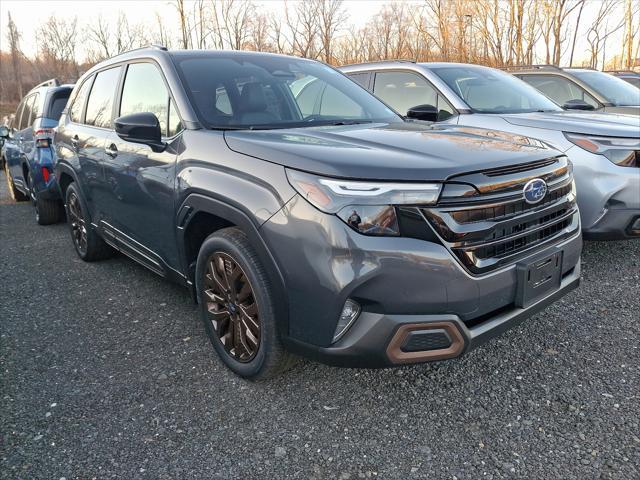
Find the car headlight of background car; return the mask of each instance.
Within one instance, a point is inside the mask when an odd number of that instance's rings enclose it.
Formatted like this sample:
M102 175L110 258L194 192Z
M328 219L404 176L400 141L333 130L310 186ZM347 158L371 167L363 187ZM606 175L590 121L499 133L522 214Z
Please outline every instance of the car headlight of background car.
M317 208L326 213L335 214L356 231L367 235L384 236L400 236L399 227L395 205L427 205L436 203L441 190L441 183L417 183L358 181L337 179L322 177L294 170L287 169L287 176L294 189L304 198Z
M611 137L595 136L570 133L564 133L565 137L571 142L579 147L592 153L603 155L616 165L630 167L640 167L640 138Z

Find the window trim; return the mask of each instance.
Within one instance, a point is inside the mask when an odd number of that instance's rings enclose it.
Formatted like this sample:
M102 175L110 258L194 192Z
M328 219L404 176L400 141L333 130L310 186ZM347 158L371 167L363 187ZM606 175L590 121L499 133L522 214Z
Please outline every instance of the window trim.
M165 85L168 95L169 100L168 101L170 106L172 103L175 108L176 113L180 119L181 130L172 136L170 137L163 135L160 137L167 143L174 140L176 138L186 129L184 120L180 112L170 87L165 76L161 66L154 59L148 58L138 58L122 63L125 67L122 72L116 97L117 110L114 111L114 120L120 116L122 96L127 74L130 66L134 64L145 63L154 65ZM169 117L170 115L169 108L167 108L167 114L166 123L168 129L169 127Z
M410 69L402 68L394 68L390 69L378 69L369 71L370 75L370 93L387 105L387 103L375 94L375 78L380 73L407 73L415 75L423 79L427 84L433 88L436 93L436 95L442 97L453 113L450 118L460 115L460 111L454 107L445 95L424 75L421 72ZM449 120L447 119L443 120L438 120L433 123L438 123L442 121ZM404 118L406 118L406 111L404 115L398 113ZM394 111L396 111L394 107L388 106ZM438 108L437 104L435 107Z

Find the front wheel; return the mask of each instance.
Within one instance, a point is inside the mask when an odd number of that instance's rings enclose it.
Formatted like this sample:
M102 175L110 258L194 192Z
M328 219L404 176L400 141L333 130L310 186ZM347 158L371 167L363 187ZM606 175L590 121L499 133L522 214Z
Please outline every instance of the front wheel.
M203 242L198 257L196 269L196 279L200 312L208 335L213 346L222 360L233 372L242 377L255 380L268 378L289 368L293 363L293 357L284 350L281 343L274 311L272 285L255 251L245 234L237 228L226 228L211 235Z

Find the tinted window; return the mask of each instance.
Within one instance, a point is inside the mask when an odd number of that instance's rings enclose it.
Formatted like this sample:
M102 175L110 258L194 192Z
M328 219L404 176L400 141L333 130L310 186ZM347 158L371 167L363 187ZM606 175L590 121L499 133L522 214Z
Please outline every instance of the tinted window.
M360 85L365 88L368 88L369 76L371 75L368 73L352 73L347 75L354 81Z
M447 66L445 67L430 67L430 70L446 83L451 90L455 93L473 110L480 113L491 113L499 114L508 113L519 113L541 111L561 111L559 107L538 91L510 74L491 68L476 66Z
M30 121L31 116L33 107L33 102L36 95L31 95L26 99L24 108L22 114L20 124L18 129L23 130L27 128L31 124Z
M296 96L296 99L301 112L306 117L314 114L317 102L322 92L324 84L319 81L311 81L310 83L306 81L307 79L302 80L306 82L304 86ZM295 95L295 86L292 85L292 90Z
M563 77L556 75L523 75L521 78L541 92L556 103L561 106L572 100L581 100L599 109L600 103L575 83Z
M428 104L437 107L437 93L433 87L429 85L425 79L417 74L406 72L380 72L375 74L374 87L374 93L401 114L405 116L407 112L411 107Z
M640 105L640 92L639 90L623 80L607 73L590 70L572 70L571 72L579 79L616 106L635 106Z
M211 127L259 128L280 128L310 126L339 123L345 120L353 122L400 122L400 118L370 94L333 69L318 62L290 58L233 53L232 55L218 54L207 56L176 55L177 65L193 104L204 121ZM306 103L302 107L298 102L298 94L301 90L300 81L307 77L306 83L317 80L334 88L326 90L323 100L326 106L313 114L309 114L309 97L302 97ZM219 93L223 86L228 104L223 103Z
M91 89L87 105L85 117L85 124L106 128L111 128L112 109L113 101L120 73L121 67L117 67L98 73Z
M30 124L32 124L34 120L42 115L42 107L40 99L40 94L39 92L34 95L34 99L33 101L30 122Z
M79 88L69 112L70 119L74 122L78 123L82 123L82 112L91 84L91 78L87 78L84 82Z
M169 107L169 94L163 79L158 69L155 65L148 63L138 63L129 65L125 78L120 109L120 115L126 115L135 113L148 112L155 114L159 121L162 134L166 136L168 131Z
M16 111L16 113L12 122L12 126L17 130L21 129L20 128L20 124L21 114L24 108L26 102L26 98L21 101Z
M61 114L67 103L71 91L64 91L62 92L58 92L52 97L50 101L49 110L46 116L51 119L55 120L59 120Z

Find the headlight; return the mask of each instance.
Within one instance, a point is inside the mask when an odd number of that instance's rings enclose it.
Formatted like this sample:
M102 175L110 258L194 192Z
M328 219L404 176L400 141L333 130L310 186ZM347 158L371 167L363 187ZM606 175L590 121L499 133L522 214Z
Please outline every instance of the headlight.
M438 199L442 185L434 183L417 183L379 182L344 180L322 177L294 170L286 169L287 177L294 189L304 198L321 211L328 213L335 214L351 227L364 234L373 235L399 235L399 226L394 205L421 205L434 204Z
M592 153L603 155L616 165L631 167L639 167L640 158L637 151L640 150L640 138L608 137L594 136L568 133L564 133L565 137L571 142L579 147Z

